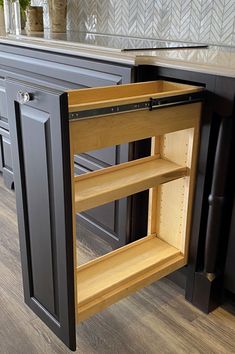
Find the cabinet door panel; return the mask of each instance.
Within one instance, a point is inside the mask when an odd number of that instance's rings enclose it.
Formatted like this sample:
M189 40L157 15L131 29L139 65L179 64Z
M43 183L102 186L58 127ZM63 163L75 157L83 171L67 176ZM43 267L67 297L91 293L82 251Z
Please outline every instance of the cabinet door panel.
M13 161L19 232L25 302L56 334L63 342L73 350L76 350L75 321L74 274L72 226L71 178L69 152L69 139L67 101L67 95L57 91L27 84L14 79L8 79L6 85L8 101L9 123L12 143ZM20 91L29 93L35 99L23 105L17 102L17 96Z

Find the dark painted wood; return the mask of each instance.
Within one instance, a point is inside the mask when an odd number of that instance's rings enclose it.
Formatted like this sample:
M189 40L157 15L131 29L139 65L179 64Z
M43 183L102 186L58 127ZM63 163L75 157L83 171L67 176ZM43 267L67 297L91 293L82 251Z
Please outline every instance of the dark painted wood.
M232 207L232 199L234 188L234 180L235 176L234 171L231 167L233 163L234 149L234 109L235 87L235 80L227 78L217 77L214 93L213 119L215 118L222 120L223 124L216 143L217 151L213 168L211 169L212 173L212 182L210 194L213 194L216 180L218 177L218 172L222 172L222 177L219 179L217 191L223 194L223 206L218 214L219 205L216 205L217 213L213 218L214 222L216 221L216 229L214 232L212 223L212 233L209 232L211 227L210 220L210 212L205 230L206 236L205 249L204 254L208 250L210 242L218 245L212 250L212 254L204 258L204 271L207 266L209 270L215 269L213 273L201 272L199 268L195 276L195 283L194 288L193 303L206 312L212 311L216 307L223 301L223 297L224 283L226 279L226 271L225 264ZM218 145L221 141L221 157L219 156L220 149ZM210 198L208 203L210 206Z
M12 157L10 145L10 136L9 131L5 130L0 127L0 135L1 143L0 141L1 146L2 158L2 168L5 168L10 170L11 172L12 170Z
M230 178L230 183L228 189L228 193L231 198L231 210L232 214L228 232L229 234L228 246L225 252L226 256L225 275L224 277L225 287L227 289L235 295L235 256L234 258L235 252L235 192L235 183L234 185L235 175L234 168L232 168L234 163L235 153L235 122L234 124L235 116L235 87L234 80L227 80L222 86L223 91L222 96L225 101L227 91L230 99L223 103L229 108L228 114L230 114L232 109L232 117L234 125L233 133L231 162L229 166ZM221 88L219 81L217 86Z
M0 44L0 59L1 65L19 71L27 71L41 75L44 75L69 82L78 84L85 87L103 86L116 84L127 83L131 81L132 70L130 66L124 65L105 63L85 58L74 57L70 55L64 55L54 54L37 50L23 48Z
M204 86L207 91L207 95L204 108L201 125L201 140L197 173L196 186L191 232L189 262L187 270L186 298L196 306L206 312L210 311L220 304L222 300L224 275L223 277L227 241L228 237L228 226L230 221L231 209L229 206L229 188L231 196L231 180L231 167L230 163L228 164L229 171L224 170L224 175L230 176L226 182L226 203L220 211L220 231L217 230L217 246L215 251L216 255L216 273L211 276L203 271L205 264L205 248L207 236L207 230L209 207L209 198L211 191L219 126L222 117L229 117L233 115L235 91L235 80L232 79L205 74L160 67L153 68L144 66L138 69L140 69L136 78L138 81L149 80L156 78L195 84Z
M8 119L4 117L0 116L0 127L4 129L9 131Z
M8 118L7 117L7 110L6 99L5 86L4 88L5 84L5 80L3 78L1 79L0 80L0 117Z
M183 353L197 353L230 354L235 352L235 323L234 319L235 309L235 303L229 301L208 316L204 314L185 300L183 290L167 279L162 279L94 316L77 326L77 354L111 354L138 354L143 353L152 354L161 353L168 354ZM0 265L0 354L70 354L69 350L63 344L50 330L23 302L22 295L22 281L14 193L6 189L1 176L0 177L0 228L1 232ZM78 260L80 264L88 261L112 250L109 245L78 223L77 233L78 243ZM90 244L95 240L94 247Z
M13 175L12 158L11 146L10 137L9 131L1 128L1 123L0 126L0 171L3 175L4 180L8 188L12 189L13 187L14 179Z
M112 146L110 147L94 151L90 151L89 154L83 154L83 158L84 157L88 159L94 158L94 161L98 160L102 163L105 163L108 167L108 165L110 166L115 165L117 160L117 155L121 152L117 151L119 150L119 146Z
M225 276L225 286L231 293L235 294L235 243L235 194L233 191L233 205L231 223L229 232L229 236L228 249L226 261Z
M9 129L7 118L7 107L5 87L5 77L1 77L1 73L0 72L0 171L3 175L4 181L8 188L13 188L13 177L12 162L10 142Z
M89 87L121 84L128 83L132 80L132 69L130 66L107 63L82 58L49 53L28 49L17 48L9 46L0 45L0 72L3 98L5 100L5 77L10 76L14 73L14 77L24 81L28 77L33 78L33 82L40 85L45 85L50 88L62 90ZM131 209L129 207L130 199L114 203L115 213L112 212L112 204L110 211L106 205L107 216L104 223L104 208L97 208L80 216L81 222L104 238L105 240L109 240L113 247L116 248L129 242L130 236L130 230L128 222L130 218ZM75 161L79 165L74 168L84 167L91 171L100 168L122 162L126 162L133 157L129 155L128 146L120 147L118 146L87 153L80 156L75 156ZM115 224L113 231L107 226L108 215L114 215L111 223ZM6 172L4 175L7 183L10 178L6 179Z
M230 166L233 128L233 123L232 119L227 117L221 120L218 138L214 163L212 183L211 188L211 192L208 198L208 202L209 206L207 222L205 241L203 269L196 272L195 279L195 285L193 297L193 303L202 310L207 313L215 309L223 301L224 268L225 252L228 236L228 223L231 213L229 189L231 170Z
M207 90L207 95L201 127L201 143L199 157L194 209L193 214L186 293L187 299L197 305L202 293L205 304L204 309L209 309L210 299L215 290L209 287L206 292L200 288L200 278L205 264L205 248L209 207L208 198L211 192L215 155L220 121L222 117L228 117L233 115L234 99L234 79L225 78L212 75L161 67L140 66L134 71L130 67L70 56L11 46L1 45L0 59L1 63L0 70L0 76L10 76L13 71L15 76L21 78L29 75L34 77L34 81L43 85L45 81L50 87L66 86L73 70L79 75L73 77L70 85L79 87L100 85L109 83L118 84L134 81L144 81L164 78L168 80L203 85ZM147 220L146 213L140 212L147 207L148 199L147 192L133 197L125 206L123 210L128 210L128 216L126 225L129 235L126 239L126 243L139 236L145 234ZM86 154L78 159L78 168L90 170L109 165L114 158L113 149L106 151L104 161L96 152L92 155ZM225 257L228 234L220 232L219 237L219 245L218 266L220 273L224 272ZM132 159L135 155L134 151L138 151L139 145L139 154L149 154L149 143L137 143L130 146L128 159ZM223 211L221 218L224 231L229 226L231 210L228 206ZM94 213L89 220L90 226L94 224ZM96 231L101 232L102 228L97 221ZM103 221L104 212L100 211L100 217ZM222 280L217 283L221 289ZM38 73L33 72L38 65ZM24 61L28 63L27 67L23 65ZM97 220L99 219L99 213L97 213ZM81 81L78 80L81 73ZM101 225L105 226L102 220ZM94 73L94 82L92 78Z
M23 48L20 46L11 45L0 43L0 61L2 52L4 58L11 58L12 54L21 56L21 60L23 63L24 57L32 58L31 61L33 63L36 58L44 61L52 62L56 63L69 65L71 67L75 67L88 69L92 71L97 71L106 74L120 77L120 83L128 83L134 80L134 70L133 66L121 64L103 60L104 61L89 58L81 57L77 55L70 55L62 54L54 52L39 50L41 49Z
M51 90L38 86L12 79L7 79L6 89L7 93L10 131L12 141L13 161L21 253L25 302L55 333L72 350L76 350L75 323L74 275L73 252L71 193L71 180L69 146L69 135L67 103L67 95L59 91ZM28 92L33 100L21 106L17 101L17 95L19 91Z
M28 224L30 237L31 259L33 286L33 296L40 303L51 313L58 315L56 308L58 300L55 294L53 274L52 244L51 240L48 236L53 228L51 217L50 203L51 205L50 196L50 184L53 183L51 173L48 168L52 164L49 147L51 131L50 130L50 114L34 108L23 106L20 113L20 124L22 151L24 162L24 170L27 195ZM37 167L34 165L37 160ZM33 206L36 202L37 207ZM42 255L43 257L43 266L42 263Z
M217 270L217 261L219 241L222 225L223 210L226 205L226 187L228 178L227 173L229 172L233 129L233 123L232 118L224 118L221 122L216 151L213 174L211 193L209 196L209 207L207 227L205 247L204 264L204 272L214 274Z

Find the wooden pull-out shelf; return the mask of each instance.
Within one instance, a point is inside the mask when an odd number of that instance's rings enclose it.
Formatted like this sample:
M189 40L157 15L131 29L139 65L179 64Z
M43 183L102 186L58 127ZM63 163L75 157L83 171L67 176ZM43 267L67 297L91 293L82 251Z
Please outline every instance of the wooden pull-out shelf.
M150 188L157 185L161 184L186 176L188 171L187 167L183 167L169 161L152 156L112 167L75 177L75 204L76 212L80 212L112 201Z
M116 105L122 105L143 102L150 99L168 97L199 92L201 91L201 87L164 81L158 80L160 81L154 81L148 82L105 87L83 89L81 90L70 90L68 95L69 101L69 111L70 113L95 109L108 107Z
M77 300L78 322L97 312L135 291L160 278L172 272L185 264L184 257L179 250L154 236L149 236L142 239L97 259L77 268Z
M78 322L83 320L139 289L187 264L193 203L193 193L195 182L202 102L202 88L163 81L68 91L64 93L37 85L32 86L24 82L9 78L6 84L9 100L14 153L14 163L16 167L17 201L26 302L30 307L71 349L75 351L75 314ZM148 227L144 238L79 267L77 266L76 213L145 190L149 189ZM147 138L152 139L151 156L75 177L74 172L74 155L104 148L138 141ZM136 214L136 204L138 197L134 200L129 198L123 211L131 214L128 224L123 226L130 232L135 221L130 218ZM20 105L23 93L28 93L31 100ZM146 215L145 210L139 210L138 216L143 212L145 223ZM117 224L123 221L121 213Z
M187 264L187 257L190 229L192 204L201 111L200 92L202 88L181 84L161 81L110 87L69 91L68 95L72 176L74 240L76 246L75 214L124 197L149 189L149 213L148 234L151 235L75 269L77 309L77 320L81 321L139 289ZM82 175L74 177L73 168L75 154L140 140L152 137L152 147L151 156Z
M126 85L122 85L115 87L96 88L72 91L68 91L68 96L70 120L70 138L74 153L86 152L114 145L118 145L172 132L190 128L195 125L195 120L199 119L201 113L200 95L201 87L178 84L162 81L143 83ZM151 106L154 101L154 107Z

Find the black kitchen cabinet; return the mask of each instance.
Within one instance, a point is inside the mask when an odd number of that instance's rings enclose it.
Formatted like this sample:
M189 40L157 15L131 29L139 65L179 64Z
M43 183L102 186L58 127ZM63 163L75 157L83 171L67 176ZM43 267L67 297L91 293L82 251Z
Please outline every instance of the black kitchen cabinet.
M216 242L219 246L214 253L213 272L209 275L205 270L205 259L208 254L206 250L207 235L211 226L208 216L211 208L210 199L212 188L218 139L222 120L228 118L234 118L234 79L214 75L175 69L158 66L141 66L134 68L130 66L121 65L92 60L31 49L24 49L16 46L0 45L0 126L5 135L3 144L1 135L0 165L5 179L10 187L13 180L13 175L10 168L9 139L9 130L5 102L5 77L12 77L24 81L29 79L35 84L62 91L69 88L74 89L94 86L117 85L136 81L140 82L156 79L162 79L204 86L207 93L201 127L201 138L192 225L189 259L189 263L186 270L186 296L189 301L206 312L210 311L221 303L224 278L227 289L233 291L234 278L233 265L233 227L231 226L229 245L227 249L228 229L230 224L232 205L231 197L233 189L233 184L229 182L229 189L225 191L225 205L220 216L220 224L216 233ZM80 214L79 218L85 225L117 247L146 234L147 217L145 211L148 204L148 193L142 192L135 196L111 203ZM118 146L75 156L75 173L80 174L106 167L138 157L147 155L150 151L150 144L149 139L135 144ZM224 173L232 175L229 170ZM6 158L2 157L5 151ZM226 261L226 271L224 267Z
M80 322L129 294L187 264L187 255L190 236L191 212L193 204L192 192L196 175L197 149L199 142L199 131L202 108L203 90L195 86L177 85L161 81L128 87L128 97L123 94L127 87L109 88L113 94L107 107L107 100L100 109L106 111L100 115L95 107L94 114L85 119L72 118L74 114L88 114L90 110L78 109L82 102L77 97L76 112L72 103L73 92L66 92L37 85L33 82L26 83L13 77L7 79L6 85L15 177L17 209L25 301L29 306L71 350L76 350L75 318ZM161 195L152 198L152 208L150 220L151 231L148 236L87 264L77 267L75 221L75 212L85 210L153 187L157 185L163 187ZM159 135L165 141L160 155L157 151L150 156L91 173L87 176L81 175L85 170L77 170L78 176L74 176L74 154L78 152L91 151L111 145L141 140ZM175 229L168 225L167 219L173 216L180 228L179 236L175 234ZM154 211L157 204L161 211L161 219L155 223ZM112 113L115 100L121 93L122 101L117 107L117 111ZM157 234L157 228L163 228L160 238ZM95 177L104 182L91 181ZM168 213L173 200L175 204ZM136 110L136 101L140 109ZM149 95L143 94L141 88ZM179 135L182 139L179 145ZM75 94L79 96L79 89ZM136 90L140 93L136 97ZM94 139L92 126L95 132Z
M0 45L0 117L0 128L6 129L0 131L0 140L1 144L0 155L0 170L3 174L6 185L9 187L13 186L14 177L11 164L11 152L7 112L5 85L5 77L14 75L17 78L24 81L30 78L35 84L44 85L51 88L62 90L101 86L118 85L131 82L132 78L132 67L118 65L91 61L79 58L65 57L59 55L18 48L16 50L4 45ZM113 203L78 215L78 220L95 233L107 241L115 248L119 247L129 242L132 238L133 232L129 219L133 219L135 211L131 198L127 198ZM104 166L110 166L133 159L135 156L131 147L127 145L106 148L99 151L90 152L81 156L75 156L75 172L83 173L101 168ZM140 236L144 227L140 227L139 236Z
M223 302L224 279L226 288L233 290L233 286L235 277L233 256L234 234L233 227L231 225L229 245L228 241L232 209L232 199L234 188L234 174L231 170L234 158L234 154L235 82L234 78L225 77L162 67L154 67L142 66L138 72L138 81L150 80L153 76L157 78L205 86L207 93L201 125L201 141L199 154L198 169L191 234L189 261L186 272L186 298L197 307L207 313L211 311ZM225 270L226 255L228 251L227 265Z

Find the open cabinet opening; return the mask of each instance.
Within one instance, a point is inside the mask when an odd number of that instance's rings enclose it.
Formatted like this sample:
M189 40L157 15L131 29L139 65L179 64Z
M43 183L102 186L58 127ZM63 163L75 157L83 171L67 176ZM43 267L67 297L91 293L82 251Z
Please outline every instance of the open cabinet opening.
M74 259L77 263L76 246L75 214L145 190L149 190L148 233L141 239L75 268L76 308L77 322L81 321L137 290L187 264L192 207L201 110L201 103L196 95L201 89L197 87L160 81L148 83L125 85L118 87L91 89L68 92L70 123L71 174L73 202L73 215ZM73 162L75 154L152 137L151 156L78 176L74 176ZM163 97L165 101L158 101Z

